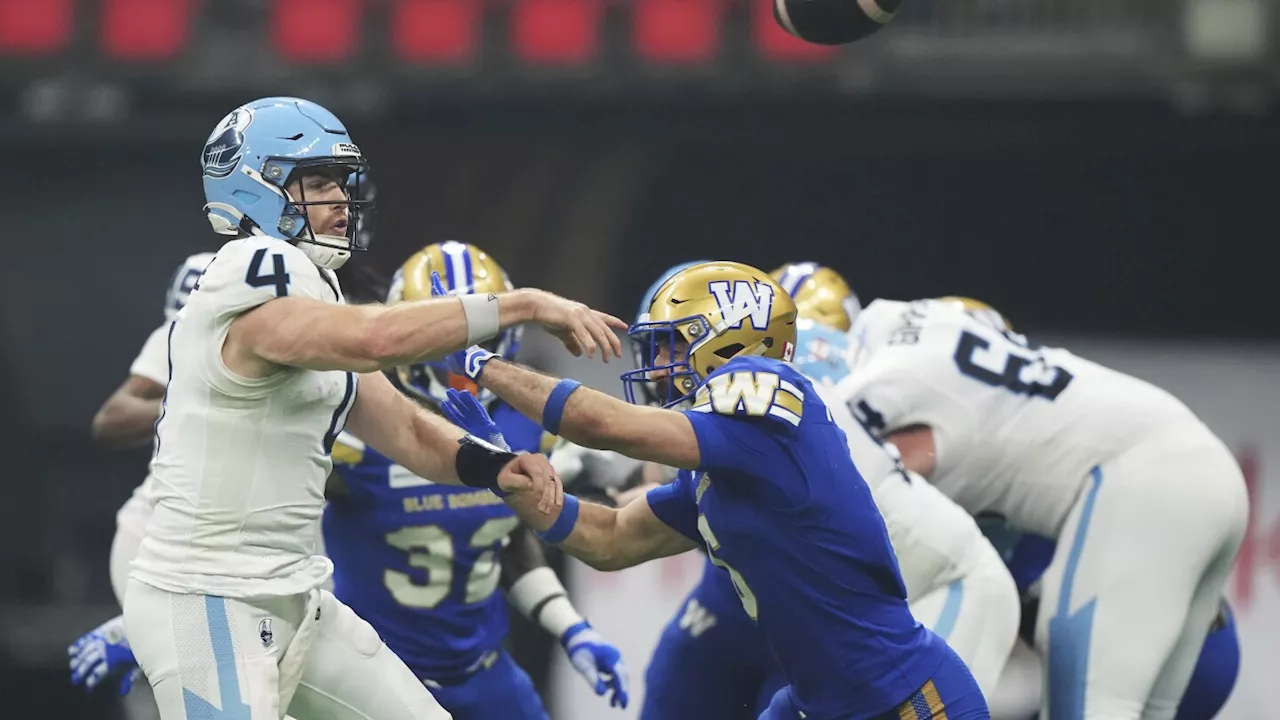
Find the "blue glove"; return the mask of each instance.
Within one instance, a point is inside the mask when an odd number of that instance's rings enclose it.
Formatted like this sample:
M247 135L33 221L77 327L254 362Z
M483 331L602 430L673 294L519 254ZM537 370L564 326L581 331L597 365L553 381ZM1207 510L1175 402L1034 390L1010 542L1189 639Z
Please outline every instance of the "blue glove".
M510 451L510 447L496 424L476 397L469 392L448 388L447 399L440 404L440 409L449 420L472 435L485 440L503 450Z
M449 354L445 358L450 371L456 374L463 375L473 380L477 380L486 362L497 355L478 346L472 346ZM445 291L438 272L432 271L431 276L432 297L446 297L450 294ZM463 427L468 427L460 423L458 424Z
M561 639L561 644L576 671L584 677L598 695L603 696L611 689L610 706L626 709L628 699L628 673L619 650L607 642L584 620L566 630Z
M86 691L92 691L106 676L123 673L119 687L119 695L126 695L141 672L125 635L123 616L117 616L83 636L67 649L72 683L83 686Z

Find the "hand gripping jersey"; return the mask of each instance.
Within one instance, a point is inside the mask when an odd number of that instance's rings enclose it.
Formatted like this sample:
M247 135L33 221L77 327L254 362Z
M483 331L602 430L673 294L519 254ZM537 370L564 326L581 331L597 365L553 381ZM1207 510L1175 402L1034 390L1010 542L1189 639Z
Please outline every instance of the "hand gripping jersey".
M924 685L950 654L945 645L913 618L906 603L906 592L882 519L870 491L850 457L846 438L807 379L785 362L757 357L733 359L707 377L687 415L697 436L702 460L697 472L683 471L674 483L650 491L648 500L656 515L674 529L702 543L715 562L730 574L745 611L761 628L791 686L792 702L811 720L870 716L892 709Z
M476 669L499 649L508 631L508 614L503 593L497 592L500 575L499 556L520 520L493 492L465 487L438 485L417 476L345 433L335 450L335 465L346 485L348 496L330 503L324 512L323 529L325 546L334 564L334 594L377 629L387 644L419 677L442 681ZM492 416L513 450L538 452L543 434L538 425L501 403L492 409Z
M852 329L855 370L836 389L844 404L863 424L880 434L918 424L931 426L936 449L936 469L929 480L972 514L997 513L1018 529L1056 538L1091 469L1136 443L1170 428L1201 424L1181 402L1160 388L1058 349L1038 346L1020 335L1001 330L963 310L958 304L927 300L910 303L875 301L862 313Z
M301 594L324 583L333 570L328 558L314 554L315 526L323 507L323 487L331 468L330 450L354 402L358 383L353 373L286 368L266 378L251 379L233 373L222 361L222 347L234 318L280 296L298 296L331 303L344 302L334 273L317 268L300 250L282 241L257 236L231 241L221 248L169 331L169 381L157 432L157 449L152 465L154 510L131 577L162 590L240 598Z

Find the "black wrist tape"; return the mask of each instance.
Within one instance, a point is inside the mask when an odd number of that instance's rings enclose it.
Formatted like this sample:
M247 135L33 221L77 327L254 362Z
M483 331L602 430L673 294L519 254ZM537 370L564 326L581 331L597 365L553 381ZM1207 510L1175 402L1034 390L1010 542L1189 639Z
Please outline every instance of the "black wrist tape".
M499 449L468 434L458 441L460 446L456 456L455 466L458 477L464 485L490 490L500 497L504 497L509 494L500 489L497 479L502 470L517 454Z

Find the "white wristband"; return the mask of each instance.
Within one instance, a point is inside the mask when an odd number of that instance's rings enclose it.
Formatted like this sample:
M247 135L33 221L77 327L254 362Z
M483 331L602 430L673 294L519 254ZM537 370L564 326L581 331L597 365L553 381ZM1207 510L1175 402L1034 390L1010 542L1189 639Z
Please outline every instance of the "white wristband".
M458 296L462 304L467 323L467 346L475 345L490 339L498 334L500 330L499 311L499 302L497 294L468 294Z
M509 601L526 617L539 624L556 638L561 638L566 630L584 620L569 600L565 589L552 569L544 566L533 569L516 580L507 593Z

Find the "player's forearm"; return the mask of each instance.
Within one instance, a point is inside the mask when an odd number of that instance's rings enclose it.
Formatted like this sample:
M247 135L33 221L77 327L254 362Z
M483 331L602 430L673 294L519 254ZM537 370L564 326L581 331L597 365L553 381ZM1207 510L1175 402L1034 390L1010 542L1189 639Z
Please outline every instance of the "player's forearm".
M644 409L583 386L572 393L563 409L557 435L587 448L625 452L629 446L625 439L625 433L619 431L628 414ZM543 422L543 415L549 399L559 380L495 358L487 363L479 378L479 383L526 416L538 422Z
M538 568L547 566L542 544L529 526L523 525L510 535L510 543L502 550L500 584L504 590L510 590L514 584L528 573Z
M621 569L637 563L623 564L625 559L619 558L614 535L618 528L617 510L586 501L579 501L577 518L572 531L559 545L562 550L596 569L605 571ZM537 498L524 493L516 493L505 498L506 502L529 526L542 533L552 526L563 512L562 508L553 508L548 512L539 511Z
M141 398L124 393L116 393L103 406L94 417L91 424L91 435L96 442L105 447L115 449L131 447L144 444L154 436L155 424L161 409L161 400Z
M447 421L425 410L418 409L409 425L412 435L410 456L401 464L415 474L440 484L463 485L457 470L458 441L466 433Z
M457 298L440 298L392 305L380 309L371 319L367 340L370 354L384 369L429 360L435 360L468 345L469 322L461 300ZM497 295L497 327L500 329L531 320L536 302L535 291L518 290Z
M627 403L581 385L571 392L560 408L559 423L554 427L548 427L544 413L554 389L561 381L495 358L486 363L478 381L524 415L541 423L548 431L584 447L615 451L632 458L683 468L697 468L700 456L698 445L689 422L681 413Z

